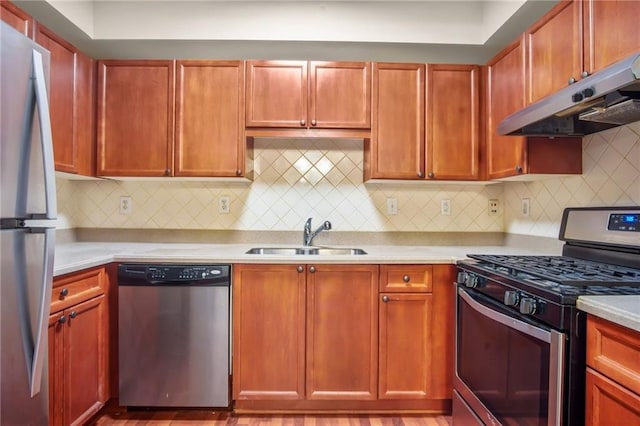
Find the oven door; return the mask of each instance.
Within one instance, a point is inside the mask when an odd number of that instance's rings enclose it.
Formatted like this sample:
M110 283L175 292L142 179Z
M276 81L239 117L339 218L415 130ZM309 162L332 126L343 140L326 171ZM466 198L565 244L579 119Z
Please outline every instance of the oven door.
M456 351L454 387L460 396L485 424L522 425L562 425L563 412L563 375L565 364L565 335L535 323L522 315L510 312L503 306L475 291L459 286L457 295ZM457 418L463 419L463 413L457 414L454 409L453 415L454 425Z

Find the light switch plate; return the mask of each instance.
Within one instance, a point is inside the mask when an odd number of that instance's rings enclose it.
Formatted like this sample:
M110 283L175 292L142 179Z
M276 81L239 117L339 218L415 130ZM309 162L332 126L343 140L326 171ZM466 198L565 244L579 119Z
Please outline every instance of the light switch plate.
M398 206L397 199L393 198L387 198L387 214L390 215L397 215L398 213Z

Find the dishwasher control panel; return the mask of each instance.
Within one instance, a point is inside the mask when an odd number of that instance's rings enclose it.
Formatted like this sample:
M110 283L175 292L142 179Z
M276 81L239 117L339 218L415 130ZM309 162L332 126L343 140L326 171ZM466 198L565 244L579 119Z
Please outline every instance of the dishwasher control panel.
M118 277L119 285L161 285L166 284L215 285L229 285L231 265L187 265L165 264L120 264L118 268Z

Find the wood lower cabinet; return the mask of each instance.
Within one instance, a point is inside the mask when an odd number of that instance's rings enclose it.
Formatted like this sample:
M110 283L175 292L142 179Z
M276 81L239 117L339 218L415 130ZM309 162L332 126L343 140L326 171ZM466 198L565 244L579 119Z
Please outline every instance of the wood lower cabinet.
M616 424L625 425L640 425L640 333L597 317L588 314L587 321L587 362L586 385L586 425L602 426Z
M399 400L406 399L433 400L448 400L452 398L453 352L453 324L455 293L454 283L456 270L454 265L380 265L379 326L379 399Z
M97 283L105 280L104 267L54 279L54 294L64 289L74 288L79 289L83 287L88 290L76 292L77 298L55 304L49 321L49 359L50 425L66 425L83 424L103 407L108 397L108 318L107 298L103 293L95 297L92 289L104 287L104 283Z
M174 60L100 60L98 64L97 144L98 148L97 175L102 176L136 176L159 177L172 175L172 161L174 133Z
M305 398L305 277L304 268L301 273L296 265L234 265L233 274L233 383L232 388L234 400L299 400Z
M246 91L247 95L246 112L246 126L250 128L258 127L271 128L341 129L366 129L370 127L371 77L371 64L367 62L277 61L247 61Z
M95 73L95 62L66 41L42 25L36 24L35 41L50 51L49 96L55 167L56 171L87 176L95 176L95 140L94 136Z
M451 409L453 362L453 337L455 265L256 265L234 264L233 315L233 395L236 411L299 410L427 410L433 412L445 412Z
M377 376L378 318L377 299L378 265L338 265L320 264L307 267L306 358L306 398L310 400L377 400Z

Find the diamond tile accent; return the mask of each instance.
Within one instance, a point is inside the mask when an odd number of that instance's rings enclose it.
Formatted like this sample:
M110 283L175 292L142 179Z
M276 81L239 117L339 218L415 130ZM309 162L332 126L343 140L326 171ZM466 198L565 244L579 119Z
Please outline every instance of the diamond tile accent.
M255 180L251 184L228 182L190 182L165 180L154 182L79 181L57 180L59 214L58 224L60 228L87 227L268 230L299 230L308 216L316 221L331 220L335 230L345 231L472 232L507 232L557 238L562 211L567 206L619 205L640 204L640 122L585 137L583 141L583 175L548 179L531 182L513 182L485 186L432 184L363 184L363 140L336 139L304 140L263 138L255 140L254 153ZM121 215L118 210L119 196L132 196L133 210L132 215ZM503 201L503 215L487 216L487 204L492 197ZM230 196L231 214L218 214L218 196ZM398 199L398 215L386 215L386 201L389 197ZM451 199L452 216L440 216L441 199ZM530 217L520 216L521 197L531 200Z

